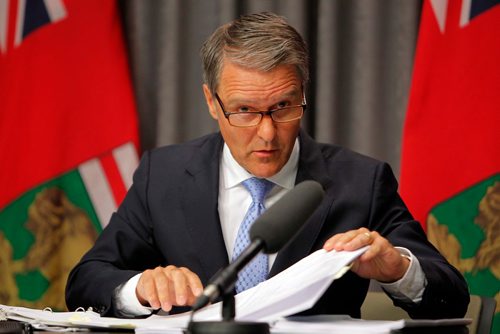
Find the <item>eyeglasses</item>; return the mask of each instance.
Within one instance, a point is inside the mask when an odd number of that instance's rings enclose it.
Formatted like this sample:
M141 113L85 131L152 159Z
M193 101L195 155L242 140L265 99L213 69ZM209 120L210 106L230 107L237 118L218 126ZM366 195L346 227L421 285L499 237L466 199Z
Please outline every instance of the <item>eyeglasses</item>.
M303 96L303 100L301 105L287 106L266 111L251 110L242 112L227 112L220 98L216 92L215 96L225 116L232 126L241 127L250 127L258 125L261 121L264 115L269 115L274 122L281 123L290 122L302 118L306 108L306 103L305 96Z

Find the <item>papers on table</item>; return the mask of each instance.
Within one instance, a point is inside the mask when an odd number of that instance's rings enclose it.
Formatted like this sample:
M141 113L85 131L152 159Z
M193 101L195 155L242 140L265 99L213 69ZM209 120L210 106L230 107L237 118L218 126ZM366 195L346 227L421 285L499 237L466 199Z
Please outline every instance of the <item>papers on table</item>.
M327 252L323 250L319 250L301 260L279 274L255 287L237 295L235 299L237 320L256 321L266 321L271 322L285 316L291 315L309 308L318 300L334 279L340 276L349 269L348 265L355 259L368 249L366 247L352 252ZM2 306L0 307L10 318L40 324L74 327L131 328L154 329L179 329L186 328L190 318L190 313L166 316L153 315L145 319L124 319L101 317L96 312L50 312L17 307ZM216 321L221 319L221 302L209 306L197 312L194 317L194 321Z
M391 331L411 327L432 328L444 326L464 326L471 323L472 319L450 319L428 320L420 320L404 319L392 321L366 320L349 318L349 316L325 315L326 316L293 317L277 321L273 326L271 332L278 334L309 333L320 334L324 333L327 334L342 334L346 333L353 334L380 334L385 333L389 334Z
M270 322L272 333L334 333L338 330L344 332L382 333L412 325L407 320L395 321L364 321L348 318L327 318L328 321L318 321L325 319L314 317L308 319L315 321L294 321L282 318L311 308L335 279L341 276L348 270L351 263L369 248L366 247L352 252L327 252L323 250L318 250L272 278L251 289L239 294L235 297L236 307L236 320ZM36 328L43 329L55 330L55 326L62 330L66 328L111 328L134 329L138 333L181 333L187 326L190 320L191 313L164 316L160 315L153 315L145 319L126 319L102 317L97 313L91 311L81 312L52 312L19 307L0 305L0 312L8 318L32 323ZM197 312L194 317L194 321L216 321L221 320L221 302L209 306ZM415 324L422 325L421 320Z

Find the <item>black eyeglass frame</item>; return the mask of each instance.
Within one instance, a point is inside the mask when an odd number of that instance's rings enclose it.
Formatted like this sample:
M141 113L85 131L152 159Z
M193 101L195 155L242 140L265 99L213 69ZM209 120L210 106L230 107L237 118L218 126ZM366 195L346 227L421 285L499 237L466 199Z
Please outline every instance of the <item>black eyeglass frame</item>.
M302 118L306 110L307 106L305 96L304 94L302 99L303 103L299 105L287 106L282 108L265 111L240 112L226 112L224 105L217 93L215 93L216 100L217 100L221 108L224 115L228 121L230 125L237 127L250 127L258 125L262 120L265 115L269 115L274 122L281 123L285 123L300 119ZM248 125L233 125L230 120L230 116L237 114L260 114L261 116L259 120L256 124ZM296 108L301 106L302 110L302 114L299 117L284 121L279 120L275 120L272 116L274 112L285 110L284 109Z

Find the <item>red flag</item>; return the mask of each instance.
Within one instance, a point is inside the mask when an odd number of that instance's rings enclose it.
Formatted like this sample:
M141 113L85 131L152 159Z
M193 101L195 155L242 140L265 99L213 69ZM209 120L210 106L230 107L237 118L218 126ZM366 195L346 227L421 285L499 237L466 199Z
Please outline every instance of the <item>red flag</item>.
M471 0L455 1L433 0L424 2L414 68L413 78L403 140L401 183L401 193L413 214L427 229L429 238L465 276L473 293L494 296L500 305L500 271L498 267L500 248L500 138L500 8L498 0L481 1Z
M432 6L430 1L426 1L424 5L414 67L413 79L405 125L402 155L401 192L414 215L424 224L431 207L437 203L478 182L499 172L500 165L500 6L494 6L472 18L468 23L460 24L460 18L462 7L459 1L440 1L449 5L442 10Z
M21 14L15 1L8 1L8 23L7 42L0 56L0 130L1 136L0 151L2 164L0 178L3 189L0 193L0 208L20 194L43 181L76 166L80 163L129 141L137 145L137 125L130 79L118 12L114 1L51 1L59 5L59 11L53 10L55 19L50 22L50 13L46 10L49 21L25 34L22 27L34 27L37 19L38 7L44 2L27 0L25 13Z
M131 174L137 163L138 130L132 90L117 4L114 0L18 0L0 1L0 185L0 292L0 303L33 306L35 301L41 300L42 306L64 307L64 288L67 272L92 243L97 232L106 224L111 213L121 201L131 181ZM68 249L75 249L76 253L69 256Z

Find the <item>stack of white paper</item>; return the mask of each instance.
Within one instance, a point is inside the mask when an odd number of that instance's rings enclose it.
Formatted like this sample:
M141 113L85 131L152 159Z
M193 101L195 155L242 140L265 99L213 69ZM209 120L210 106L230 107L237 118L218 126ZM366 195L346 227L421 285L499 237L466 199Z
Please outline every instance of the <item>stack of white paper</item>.
M351 262L368 249L367 247L351 252L327 252L323 250L319 250L298 262L274 277L236 296L236 320L273 322L283 317L303 311L313 306L332 282L336 278L342 275L348 269ZM124 319L101 317L96 312L52 312L0 305L0 309L8 318L46 325L76 327L131 328L147 331L172 329L174 332L187 327L190 317L190 313L177 315L163 316L154 315L145 319ZM196 321L214 321L221 320L221 303L208 306L196 313L194 319Z

